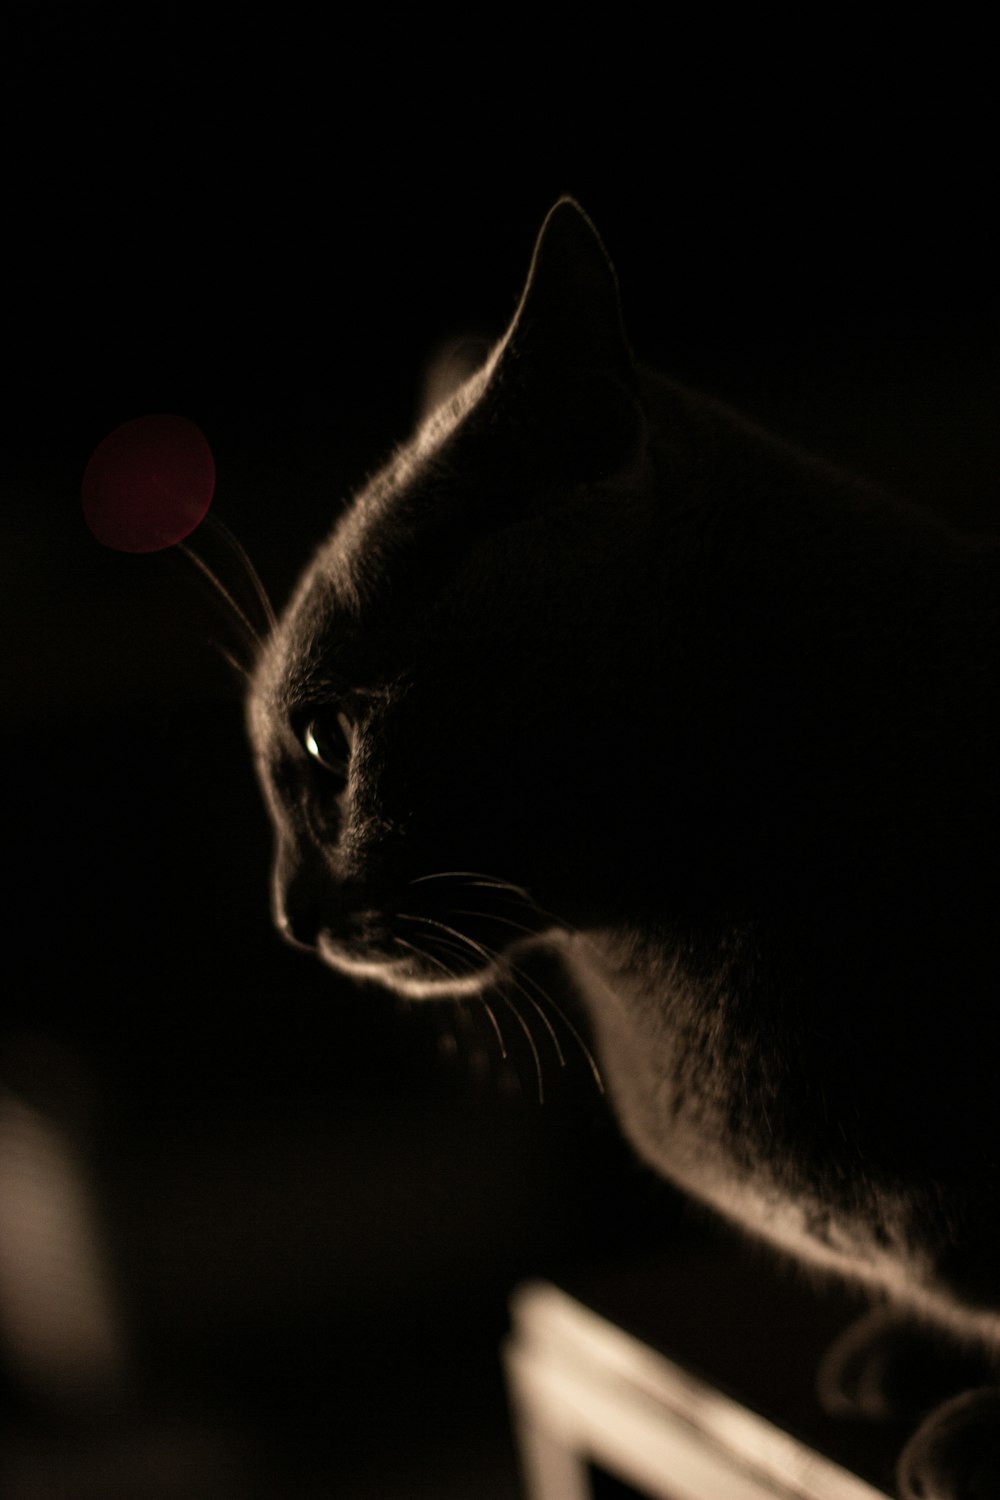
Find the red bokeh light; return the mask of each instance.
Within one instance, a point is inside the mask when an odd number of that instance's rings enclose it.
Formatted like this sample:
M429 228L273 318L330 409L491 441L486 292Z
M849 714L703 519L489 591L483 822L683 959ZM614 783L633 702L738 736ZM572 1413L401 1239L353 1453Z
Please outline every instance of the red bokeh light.
M133 553L155 552L180 542L196 528L207 514L215 488L215 463L210 447L196 423L182 416L159 414L136 418L117 427L98 444L89 461L82 481L82 505L88 526L99 541L112 549Z

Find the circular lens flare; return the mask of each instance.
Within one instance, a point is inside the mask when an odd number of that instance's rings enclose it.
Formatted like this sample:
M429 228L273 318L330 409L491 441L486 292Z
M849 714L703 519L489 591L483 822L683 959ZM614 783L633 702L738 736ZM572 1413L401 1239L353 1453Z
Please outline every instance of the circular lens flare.
M117 427L97 445L87 465L82 482L82 502L85 519L96 539L108 548L131 553L155 552L182 541L199 525L209 510L215 487L215 462L207 441L195 422L177 415L159 414L136 418Z

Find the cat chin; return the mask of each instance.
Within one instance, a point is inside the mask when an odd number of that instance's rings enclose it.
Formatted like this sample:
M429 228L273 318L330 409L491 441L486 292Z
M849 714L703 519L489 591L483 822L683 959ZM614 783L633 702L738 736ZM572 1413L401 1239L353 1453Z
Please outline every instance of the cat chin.
M415 973L411 960L363 959L350 956L324 943L321 936L319 944L319 956L331 969L355 979L377 983L403 997L415 999L455 998L476 996L500 977L499 965L490 964L473 973L454 976L449 974L429 975Z
M478 973L449 979L423 979L412 976L388 975L371 976L377 977L396 993L408 998L419 999L445 999L477 996L499 977L499 971L492 967Z

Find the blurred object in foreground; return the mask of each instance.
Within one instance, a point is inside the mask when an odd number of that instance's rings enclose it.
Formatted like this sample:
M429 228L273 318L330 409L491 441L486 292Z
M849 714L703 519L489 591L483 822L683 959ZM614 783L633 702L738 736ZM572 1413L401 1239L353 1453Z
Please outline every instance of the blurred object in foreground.
M861 1293L832 1284L822 1288L765 1261L761 1250L716 1230L662 1255L563 1280L561 1285L538 1281L521 1287L513 1302L513 1331L504 1351L529 1500L597 1500L612 1496L684 1500L888 1500L900 1441L898 1430L886 1424L843 1423L822 1410L816 1390L816 1370L829 1341L866 1305Z
M115 1399L125 1385L127 1366L125 1341L100 1242L96 1213L80 1157L66 1131L47 1113L6 1088L0 1089L0 1335L3 1353L16 1379L52 1408L100 1407Z

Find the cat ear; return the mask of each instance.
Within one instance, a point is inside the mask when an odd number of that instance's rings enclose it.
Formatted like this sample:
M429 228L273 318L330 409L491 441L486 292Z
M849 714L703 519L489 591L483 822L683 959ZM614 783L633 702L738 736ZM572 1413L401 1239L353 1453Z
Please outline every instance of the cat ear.
M635 462L645 440L645 420L638 401L638 384L634 363L624 334L615 272L593 225L575 201L564 197L549 212L538 238L524 291L512 322L498 350L491 395L506 414L505 428L516 449L519 435L535 469L567 482L598 479L621 471Z
M572 198L564 197L549 211L537 239L527 281L504 343L519 361L554 379L560 371L570 375L601 374L621 381L628 389L635 386L634 366L623 329L617 280L612 264L590 219Z

